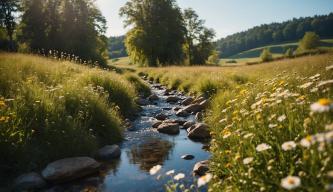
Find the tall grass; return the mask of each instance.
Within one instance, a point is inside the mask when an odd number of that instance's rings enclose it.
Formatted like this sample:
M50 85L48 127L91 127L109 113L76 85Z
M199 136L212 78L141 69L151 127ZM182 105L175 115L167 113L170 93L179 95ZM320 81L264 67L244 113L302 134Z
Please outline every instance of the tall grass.
M137 94L135 85L116 73L105 71L95 68L90 68L63 61L62 62L30 55L0 53L0 150L1 154L0 167L1 173L14 173L39 169L50 161L65 157L80 155L91 155L97 148L106 144L116 143L122 141L122 118L128 117L136 111L137 107L133 101Z
M179 78L184 81L190 82L189 91L201 92L216 89L209 109L206 113L205 121L210 125L212 137L210 150L213 154L210 163L210 169L214 176L210 186L210 191L286 191L291 188L297 191L332 191L333 173L333 150L332 146L333 114L333 96L332 85L324 87L319 86L320 82L333 79L333 73L324 69L329 65L333 65L333 55L310 56L289 60L278 61L259 65L229 68L179 68L157 69L145 69L145 72L154 78L162 74L170 79ZM320 113L310 106L320 100L315 106L328 107L330 111ZM212 83L202 83L208 80Z

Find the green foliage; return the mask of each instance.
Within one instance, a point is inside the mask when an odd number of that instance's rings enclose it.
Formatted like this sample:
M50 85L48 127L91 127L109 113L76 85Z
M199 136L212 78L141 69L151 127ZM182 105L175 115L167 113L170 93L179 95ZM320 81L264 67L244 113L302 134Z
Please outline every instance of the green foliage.
M133 86L134 84L134 86L136 90L136 92L145 97L149 97L147 96L151 95L151 91L149 86L142 80L137 76L131 73L127 73L126 75L125 73L125 77Z
M184 42L184 33L181 13L179 8L176 4L174 0L132 0L127 2L125 6L121 8L120 15L126 18L125 22L127 26L132 24L133 28L126 34L126 47L132 61L139 64L147 66L154 66L172 64L180 63L183 59L182 46Z
M269 49L266 48L265 50L264 48L260 56L260 57L262 61L262 62L266 62L274 60L273 59L273 57Z
M204 21L200 19L196 12L192 9L185 9L183 15L186 30L185 37L186 40L185 51L189 65L198 65L205 64L208 58L212 53L214 49L214 45L213 45L212 41L215 36L214 30L206 28L204 25Z
M292 58L294 56L293 52L295 52L290 48L288 48L285 53L284 56L288 58Z
M333 32L332 28L333 24L333 12L328 15L309 17L304 17L297 19L295 19L280 23L272 23L254 27L246 31L240 32L221 39L217 41L217 49L220 53L220 58L226 58L247 50L253 49L258 47L262 47L266 45L279 44L284 42L297 41L304 36L305 33L309 31L313 31L321 37L329 37L333 36Z
M220 61L219 54L217 51L213 51L213 52L208 58L207 63L213 65L218 65Z
M96 60L101 65L106 64L106 60L108 57L107 42L107 38L103 35L106 30L106 21L92 0L52 0L48 1L38 0L25 0L23 4L23 9L22 20L20 24L18 36L20 43L24 43L29 46L30 50L33 52L41 52L47 55L49 50L57 50L59 53L64 52L75 55L86 61L91 61L93 64Z
M32 56L17 54L0 54L0 142L1 159L0 164L0 173L15 173L25 171L37 170L45 166L48 162L66 157L85 155L90 155L103 145L116 143L122 141L121 114L127 116L137 109L133 101L136 95L134 86L116 73L89 68L67 62L63 62Z
M320 38L316 33L312 32L307 32L299 43L299 45L298 49L303 50L309 50L314 49L318 47L320 43Z
M121 36L117 37L110 37L108 41L109 50L109 54L110 58L115 59L115 58L124 57L128 56L125 45L125 36Z
M8 45L1 48L6 49L12 51L16 50L15 49L15 44L13 39L14 31L16 27L16 20L15 13L16 15L18 11L20 6L20 0L4 0L0 1L0 27L5 29L6 31L7 36L9 40L8 41ZM0 39L1 41L1 37Z

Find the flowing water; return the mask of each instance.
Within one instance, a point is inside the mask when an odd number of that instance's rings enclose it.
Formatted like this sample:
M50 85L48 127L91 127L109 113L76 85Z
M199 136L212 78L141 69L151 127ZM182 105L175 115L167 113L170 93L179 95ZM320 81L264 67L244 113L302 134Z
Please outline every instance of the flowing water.
M160 133L153 129L152 124L157 120L153 117L157 114L162 113L169 115L168 119L179 119L191 121L195 121L193 115L186 118L180 118L176 116L173 107L179 107L181 104L173 104L167 103L164 94L165 89L155 85L151 86L152 93L157 95L160 98L151 105L144 106L139 118L133 122L133 130L125 132L125 140L121 146L122 151L121 158L112 164L111 168L105 171L104 175L104 179L100 187L101 191L126 192L132 192L164 191L164 186L169 180L173 180L171 176L166 176L165 173L170 170L175 170L175 174L179 173L183 173L187 176L181 182L188 186L193 184L195 178L192 174L193 167L196 162L209 159L210 154L202 149L204 143L196 142L188 139L186 130L180 130L180 134L173 136ZM149 170L156 165L162 165L162 170L153 176L149 174ZM192 160L185 160L180 157L185 154L190 154L196 157ZM175 95L185 99L185 96L175 92ZM207 189L201 189L204 191Z

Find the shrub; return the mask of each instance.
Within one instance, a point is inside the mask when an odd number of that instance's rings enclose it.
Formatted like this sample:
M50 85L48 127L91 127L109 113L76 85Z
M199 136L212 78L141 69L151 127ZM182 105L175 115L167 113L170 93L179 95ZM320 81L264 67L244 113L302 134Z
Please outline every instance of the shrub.
M213 65L218 65L220 61L219 54L217 51L214 51L208 58L207 63Z
M263 50L260 56L260 57L262 61L262 62L266 62L274 60L273 59L273 57L269 49L267 48L263 49Z
M288 48L285 53L284 56L287 58L292 58L294 55L293 50L290 48Z
M299 43L299 45L298 49L305 51L305 50L309 50L314 49L318 47L320 43L320 37L314 32L306 32L306 33L302 39Z

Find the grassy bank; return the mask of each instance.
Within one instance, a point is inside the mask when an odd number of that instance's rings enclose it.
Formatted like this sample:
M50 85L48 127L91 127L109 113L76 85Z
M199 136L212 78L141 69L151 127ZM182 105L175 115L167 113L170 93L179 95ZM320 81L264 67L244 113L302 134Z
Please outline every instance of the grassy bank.
M333 98L332 84L320 86L320 82L333 79L332 71L327 71L326 67L333 64L333 55L325 54L326 55L308 56L291 60L283 60L260 65L225 68L210 67L184 68L177 67L160 69L143 69L153 79L174 88L198 94L204 94L213 96L210 108L207 112L205 120L211 127L212 140L210 149L213 154L210 165L214 178L210 185L211 191L284 191L288 189L295 189L299 191L323 191L331 186L333 180L332 125L333 121L332 114L333 104L331 99Z
M138 110L134 100L142 89L146 91L145 85L131 74L125 77L114 72L105 71L95 68L91 68L64 61L58 61L30 55L0 53L0 150L1 154L0 167L1 173L13 173L38 169L50 161L65 157L80 155L91 155L99 146L120 142L122 138L122 119L131 117Z

